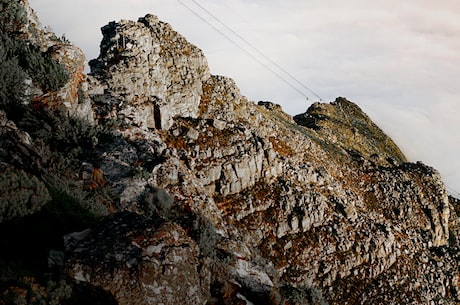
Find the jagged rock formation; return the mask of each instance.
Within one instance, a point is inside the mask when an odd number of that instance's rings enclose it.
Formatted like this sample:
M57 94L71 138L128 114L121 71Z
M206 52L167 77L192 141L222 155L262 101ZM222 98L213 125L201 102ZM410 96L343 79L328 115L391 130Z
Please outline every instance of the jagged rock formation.
M336 101L329 104L319 103L313 103L305 113L294 116L294 120L300 125L307 127L319 134L320 137L327 140L344 149L349 153L354 154L356 158L361 156L383 166L388 165L393 165L407 161L403 154L388 136L384 134L358 106L348 101L344 98L338 98Z
M197 117L202 89L202 82L209 78L210 74L207 62L201 50L190 44L179 34L171 29L170 25L160 21L154 15L148 15L136 22L129 21L113 22L102 28L104 38L101 44L101 54L97 59L90 62L92 73L100 82L100 93L105 94L101 98L102 103L110 103L122 104L114 115L122 115L129 118L145 113L145 118L133 123L138 124L144 124L149 128L159 128L168 129L171 125L173 116L182 116Z
M91 291L94 298L102 296L110 304L453 304L460 302L458 253L459 239L458 202L448 197L438 171L421 163L409 163L395 144L353 103L341 97L331 103L314 103L305 114L292 117L284 113L279 105L267 101L254 104L243 96L232 79L211 74L202 52L154 16L148 15L136 21L111 22L102 29L101 55L90 63L92 71L88 77L76 72L80 62L66 55L60 60L71 73L69 83L62 88L80 88L82 94L70 101L63 96L53 98L53 107L63 106L107 131L88 135L90 154L78 155L77 160L100 167L104 171L107 184L92 192L91 203L105 206L112 215L99 219L87 230L66 235L60 272L65 275L75 291ZM32 136L21 130L2 113L2 129L22 136L15 146L26 141L30 150L37 151L39 134ZM9 159L6 150L0 149L2 163L16 167L27 157L21 152ZM84 188L89 177L67 173ZM83 101L92 107L83 111L77 105ZM47 163L40 159L41 168L36 174L39 178ZM77 50L69 45L65 50Z

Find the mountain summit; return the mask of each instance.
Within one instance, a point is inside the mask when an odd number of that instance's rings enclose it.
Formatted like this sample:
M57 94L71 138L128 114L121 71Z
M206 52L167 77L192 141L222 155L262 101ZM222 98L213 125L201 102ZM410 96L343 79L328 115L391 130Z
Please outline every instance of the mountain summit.
M43 28L26 1L2 1L1 33L2 81L0 107L0 304L214 304L459 304L459 201L448 197L438 171L420 162L410 164L395 143L354 103L341 97L330 103L314 103L302 114L292 117L271 101L249 102L231 78L211 74L203 52L152 14L135 21L122 20L104 25L99 57L90 61L91 73L83 74L84 54L76 47Z

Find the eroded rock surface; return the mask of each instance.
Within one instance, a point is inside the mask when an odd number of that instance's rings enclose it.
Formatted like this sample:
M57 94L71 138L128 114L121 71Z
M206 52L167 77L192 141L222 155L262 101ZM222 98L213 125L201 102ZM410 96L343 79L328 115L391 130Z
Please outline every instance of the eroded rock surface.
M102 288L111 293L118 304L203 304L208 299L209 285L206 281L210 277L200 265L199 258L199 250L195 242L177 224L165 222L147 218L134 213L124 212L107 218L96 227L90 230L76 234L72 234L64 237L68 251L72 251L72 256L67 260L68 272L77 282L87 283Z
M70 73L70 81L48 101L43 100L49 93L40 94L41 100L54 107L65 107L106 131L91 136L88 142L89 153L79 155L79 160L103 171L106 183L87 195L94 205L105 205L111 214L84 231L65 235L64 271L72 285L92 287L116 304L459 304L459 202L448 197L438 171L422 163L409 163L399 149L357 105L341 97L331 103L315 103L305 113L293 118L278 105L268 101L256 103L247 100L231 78L211 74L202 52L152 14L135 21L112 22L102 28L103 36L100 56L91 62L91 75L81 74L82 58L78 49L69 45L48 45L43 42ZM4 148L0 149L1 162L18 167L27 165L27 150L38 151L39 138L32 138L1 113L1 142L27 148L10 156ZM83 178L73 172L71 166L58 169L84 187ZM10 140L10 134L17 135L21 140Z
M106 95L100 98L102 103L113 102L119 104L117 109L113 109L110 118L115 118L121 115L132 119L135 124L151 128L157 128L168 129L172 124L174 116L182 116L197 117L202 89L202 82L209 78L210 74L207 62L201 50L186 41L184 37L172 30L169 24L159 21L157 17L152 15L147 15L136 22L128 21L113 22L103 27L102 31L104 38L101 44L101 54L97 59L90 62L92 73L101 83L101 87ZM138 117L144 114L151 114L146 117Z

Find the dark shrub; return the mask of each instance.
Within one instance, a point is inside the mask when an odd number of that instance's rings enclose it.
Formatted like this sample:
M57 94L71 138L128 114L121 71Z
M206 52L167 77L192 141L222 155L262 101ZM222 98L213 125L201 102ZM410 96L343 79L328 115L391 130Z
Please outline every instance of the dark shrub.
M48 52L41 52L38 47L30 45L25 48L24 53L20 55L20 65L26 70L28 75L35 81L44 92L51 91L55 91L65 85L69 78L68 72L65 68L52 58Z
M0 173L0 223L7 220L35 213L43 207L51 198L45 184L36 177L28 174L21 170L10 168Z
M18 44L4 34L0 32L0 107L4 108L7 105L11 103L17 103L24 99L25 85L25 81L27 74L21 67L19 64L19 59L17 54L15 53L18 48Z
M26 21L26 16L24 8L17 0L0 0L0 32L5 33L10 33L17 32Z
M10 103L17 103L26 99L25 92L26 87L25 82L26 78L30 78L36 86L40 87L44 92L51 91L55 91L65 85L69 78L68 72L63 66L53 59L48 52L41 52L39 48L28 44L21 40L15 39L3 32L0 32L0 106L4 106Z

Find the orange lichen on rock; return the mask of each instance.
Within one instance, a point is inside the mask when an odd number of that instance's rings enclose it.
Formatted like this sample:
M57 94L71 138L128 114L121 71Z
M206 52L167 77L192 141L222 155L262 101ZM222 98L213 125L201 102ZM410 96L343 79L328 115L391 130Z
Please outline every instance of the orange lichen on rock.
M105 180L103 171L102 170L99 166L94 166L91 175L91 179L88 184L88 188L91 190L93 190L106 184L106 180Z
M294 150L283 141L274 137L270 137L269 140L272 144L273 145L273 149L281 155L279 156L286 157L291 156L294 154Z

